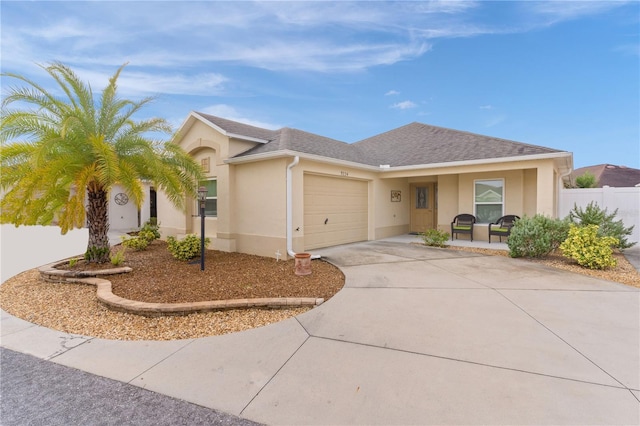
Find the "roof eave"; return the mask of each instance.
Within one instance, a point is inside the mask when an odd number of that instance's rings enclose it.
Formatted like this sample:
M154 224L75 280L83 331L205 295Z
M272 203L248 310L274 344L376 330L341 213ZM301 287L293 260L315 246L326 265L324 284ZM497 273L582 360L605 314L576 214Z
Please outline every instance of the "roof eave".
M337 159L313 154L304 153L291 150L279 150L271 152L231 158L223 161L227 164L240 164L273 159L298 156L303 159L329 164L385 173L396 171L408 171L424 169L433 169L447 167L457 167L475 165L542 160L552 159L562 161L559 167L561 175L571 171L573 163L572 158L572 153L563 151L552 153L487 159L460 161L404 166L389 166L385 165L375 166L344 160Z
M279 150L271 152L231 158L223 161L227 164L241 164L259 161L263 161L271 159L293 157L298 156L299 158L317 162L354 168L370 171L379 171L379 167L355 162L317 155L290 150Z
M561 167L561 173L572 169L572 153L563 151L561 152L521 156L493 158L473 160L466 160L426 164L422 164L402 166L380 166L381 172L404 171L409 171L423 169L431 169L447 167L455 167L512 162L516 162L536 160L555 159L564 159L563 167Z

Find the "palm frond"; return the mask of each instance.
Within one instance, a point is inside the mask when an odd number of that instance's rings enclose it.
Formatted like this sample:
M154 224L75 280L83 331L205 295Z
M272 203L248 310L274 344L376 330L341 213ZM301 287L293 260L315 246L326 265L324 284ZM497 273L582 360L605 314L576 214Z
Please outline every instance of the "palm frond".
M56 219L63 231L84 226L86 217L85 200L87 193L108 192L113 185L120 183L138 205L144 197L141 179L147 180L163 191L176 206L183 207L186 195L195 196L198 181L202 178L200 166L177 145L154 141L147 136L154 133L171 134L171 126L164 119L156 118L138 120L134 117L155 98L150 97L137 101L119 98L117 82L126 65L118 68L102 91L100 99L95 98L90 85L82 82L73 70L62 63L56 62L42 67L58 85L62 95L56 96L28 78L15 74L1 74L23 83L25 87L10 87L2 101L0 136L0 162L2 169L0 184L4 191L1 216L2 220L17 224L49 223Z

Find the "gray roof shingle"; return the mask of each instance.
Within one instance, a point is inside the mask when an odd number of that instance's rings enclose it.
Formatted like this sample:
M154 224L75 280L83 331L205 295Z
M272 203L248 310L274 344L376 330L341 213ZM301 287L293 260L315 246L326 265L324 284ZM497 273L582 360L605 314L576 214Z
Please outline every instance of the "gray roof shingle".
M254 126L234 121L211 115L198 112L195 112L199 115L229 133L237 135L241 135L246 137L255 138L266 140L270 140L273 139L275 131Z
M198 113L203 117L229 133L268 140L270 141L235 156L235 158L286 150L315 155L373 166L388 165L395 167L401 166L424 165L441 163L534 155L564 152L559 150L434 126L415 122L364 140L351 144L295 129L286 127L278 130L263 129L205 114Z
M380 164L388 164L392 166L403 166L441 163L533 155L562 152L554 149L460 131L415 122L352 144L359 149L374 152Z
M236 157L241 157L271 152L287 150L326 157L330 158L367 164L364 160L365 156L357 148L350 144L296 129L285 127L275 132L274 137L269 143L257 146L243 153L237 155Z

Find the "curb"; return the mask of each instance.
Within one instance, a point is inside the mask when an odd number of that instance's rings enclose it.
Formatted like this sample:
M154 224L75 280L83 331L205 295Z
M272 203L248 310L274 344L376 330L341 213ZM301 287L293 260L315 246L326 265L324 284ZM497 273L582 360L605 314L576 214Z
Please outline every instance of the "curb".
M78 272L55 269L55 267L68 262L66 261L59 261L37 268L41 276L46 282L75 283L93 285L97 286L97 299L111 310L145 316L182 315L187 315L192 313L234 309L259 308L270 309L301 307L316 307L324 302L324 298L303 298L299 297L287 298L266 298L236 299L179 303L153 303L137 301L123 298L112 293L112 283L106 279L96 277L108 275L131 272L132 268L122 267L96 271L84 271Z

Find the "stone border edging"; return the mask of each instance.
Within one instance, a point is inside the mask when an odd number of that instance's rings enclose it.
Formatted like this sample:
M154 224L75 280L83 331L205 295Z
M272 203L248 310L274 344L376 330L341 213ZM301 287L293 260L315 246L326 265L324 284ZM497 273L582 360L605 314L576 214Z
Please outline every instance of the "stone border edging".
M41 277L47 282L77 283L93 285L97 286L97 296L98 300L112 310L146 316L177 315L186 315L191 313L233 309L252 308L290 308L294 307L317 306L324 302L324 298L267 298L237 299L179 303L155 303L135 301L123 298L112 293L112 283L105 279L96 277L100 275L109 275L132 272L130 267L122 267L96 271L86 271L76 272L54 268L68 261L50 263L38 268Z

